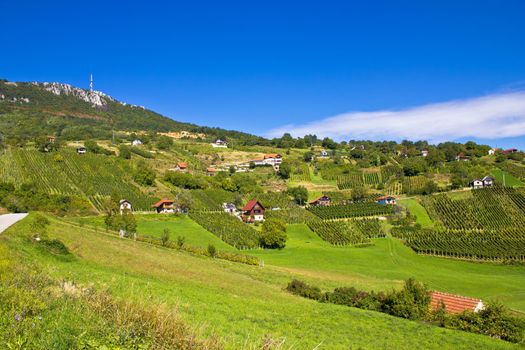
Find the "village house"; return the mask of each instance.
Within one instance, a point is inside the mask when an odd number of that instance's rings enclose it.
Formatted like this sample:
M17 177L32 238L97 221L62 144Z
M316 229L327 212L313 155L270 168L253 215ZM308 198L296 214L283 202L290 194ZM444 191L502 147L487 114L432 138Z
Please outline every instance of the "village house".
M312 206L327 206L331 204L331 198L325 195L323 195L309 202L308 204Z
M326 150L322 150L319 155L319 157L324 158L328 157L328 152Z
M136 139L131 142L132 146L139 146L143 144L141 140L137 139Z
M187 169L187 163L183 162L178 162L175 168L173 169L176 171L186 171Z
M488 150L488 155L494 155L496 153L496 149L494 148Z
M471 187L474 189L477 189L489 187L493 187L494 185L494 180L493 178L489 176L486 176L481 179L475 179L470 182L469 185Z
M50 143L55 143L56 139L56 137L54 136L47 136L47 141Z
M77 148L77 153L80 154L86 154L87 152L87 151L86 147L82 146Z
M279 170L280 165L282 162L282 156L279 154L265 154L263 158L263 165L271 165L275 170Z
M210 167L209 166L206 170L206 176L215 176L217 172L217 169Z
M396 203L396 198L392 196L383 196L376 198L376 203L383 205L395 205Z
M428 156L429 151L427 149L423 149L422 151L421 149L421 156L426 157Z
M226 202L222 204L224 212L234 215L238 214L237 213L237 209L235 204L231 203L226 203Z
M158 213L174 213L175 211L174 200L166 199L161 199L152 206L156 209L157 214Z
M431 307L433 311L437 310L444 305L445 309L448 313L458 314L465 311L478 312L484 309L484 305L481 299L471 298L457 295L434 291L430 292L431 300Z
M217 148L227 148L227 142L225 140L217 139L215 142L211 143L212 147Z
M462 152L461 152L457 154L455 159L457 160L455 161L468 161L471 159L467 156Z
M265 209L260 202L256 199L251 199L242 209L242 220L247 223L260 222L264 220L264 215Z
M503 150L502 153L505 154L509 154L518 152L518 149L514 148L510 148L510 149Z
M119 203L120 212L121 214L125 211L132 211L132 206L131 202L125 199L121 199Z

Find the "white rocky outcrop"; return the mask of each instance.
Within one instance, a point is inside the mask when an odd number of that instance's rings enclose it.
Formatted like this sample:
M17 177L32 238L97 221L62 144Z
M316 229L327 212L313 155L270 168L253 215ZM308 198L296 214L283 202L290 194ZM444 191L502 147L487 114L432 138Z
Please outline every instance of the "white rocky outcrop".
M68 84L58 83L55 82L51 83L46 82L42 83L38 83L38 85L43 86L45 90L49 91L56 95L61 95L74 96L86 102L90 103L94 106L105 107L108 101L115 101L112 97L103 93L99 91L94 91L92 92L82 89L74 87Z

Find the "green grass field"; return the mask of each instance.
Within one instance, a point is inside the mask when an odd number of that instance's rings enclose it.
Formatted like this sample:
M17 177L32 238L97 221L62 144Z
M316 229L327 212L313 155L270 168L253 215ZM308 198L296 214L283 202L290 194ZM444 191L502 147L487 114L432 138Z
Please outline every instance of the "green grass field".
M412 215L416 216L416 222L420 224L423 227L433 227L433 223L426 210L416 199L409 198L405 199L398 200L398 204L408 209Z
M177 308L182 317L203 337L214 334L220 336L230 349L257 349L262 337L285 338L285 349L360 349L404 349L413 348L436 349L513 349L519 346L483 336L443 329L374 312L334 305L318 303L288 294L282 289L293 277L316 283L324 281L323 287L330 285L365 285L382 289L400 284L401 280L412 275L434 287L438 286L472 295L508 296L507 303L518 308L522 299L525 274L523 267L498 266L467 263L417 256L393 239L378 240L375 247L359 249L330 247L302 225L291 225L289 232L290 239L287 247L280 252L252 251L265 259L266 267L257 267L200 257L144 243L119 238L88 226L80 227L53 218L49 230L50 236L61 239L74 255L74 259L59 259L24 238L29 230L29 223L27 219L0 235L0 245L15 254L20 264L37 264L44 272L60 280L72 280L83 285L92 285L96 288L106 288L116 297L153 305L163 304L167 307ZM76 329L72 323L71 332Z
M496 184L501 185L505 184L505 186L516 187L520 187L524 186L523 182L522 182L517 178L506 172L500 169L493 169L492 172L492 176L494 177Z

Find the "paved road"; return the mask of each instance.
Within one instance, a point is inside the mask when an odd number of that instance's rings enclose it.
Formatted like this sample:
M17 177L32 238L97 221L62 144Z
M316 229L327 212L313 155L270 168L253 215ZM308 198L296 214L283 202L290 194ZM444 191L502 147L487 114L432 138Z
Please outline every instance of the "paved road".
M12 225L26 217L29 214L23 213L19 213L21 214L10 214L0 215L0 233L1 233Z

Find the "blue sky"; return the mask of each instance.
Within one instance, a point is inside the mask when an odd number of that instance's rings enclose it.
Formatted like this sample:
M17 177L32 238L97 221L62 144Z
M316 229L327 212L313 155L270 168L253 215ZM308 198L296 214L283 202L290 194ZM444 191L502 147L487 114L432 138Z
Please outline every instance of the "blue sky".
M299 133L313 123L320 122L326 135L344 139L354 135L355 112L363 112L359 129L380 139L413 138L423 136L437 141L450 138L484 140L494 145L525 147L525 107L521 103L525 89L525 1L282 1L174 1L170 2L98 1L0 1L2 20L2 42L0 46L0 77L15 81L60 81L87 88L90 71L95 75L95 88L126 102L142 105L178 120L241 130L262 135L270 135L286 130ZM480 107L480 123L488 123L485 131L478 124L476 130L469 130L469 125L476 124L476 113L459 113L453 108L446 108L447 119L433 109L436 124L448 122L447 127L436 130L402 130L389 134L388 122L376 133L374 116L382 111L393 112L389 122L404 126L407 111L426 111L428 106L450 103L466 107L487 96L496 100ZM510 93L515 100L506 99L512 108L501 104L499 97ZM506 123L510 125L491 136L487 128L498 128ZM456 125L455 120L470 118L467 123ZM350 114L350 119L330 118ZM485 109L495 110L484 116ZM420 125L413 120L406 125ZM461 129L463 134L450 131Z

